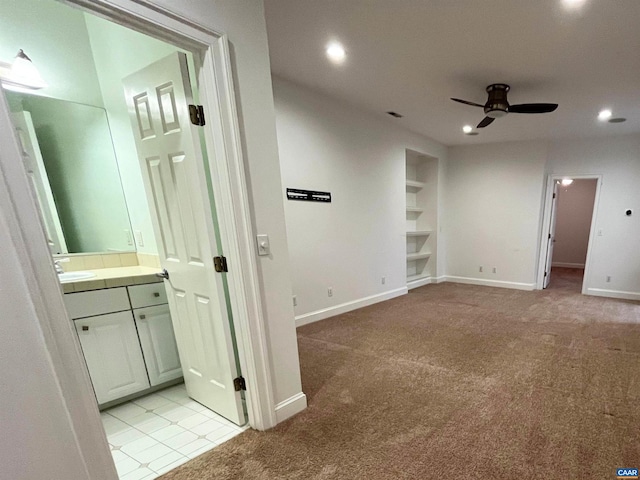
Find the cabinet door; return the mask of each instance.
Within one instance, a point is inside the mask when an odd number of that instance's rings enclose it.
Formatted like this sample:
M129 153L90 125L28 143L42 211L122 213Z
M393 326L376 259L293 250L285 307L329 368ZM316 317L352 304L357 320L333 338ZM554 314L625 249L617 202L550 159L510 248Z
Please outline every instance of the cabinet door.
M127 311L76 320L75 325L99 405L140 391L150 387L134 321L131 311Z
M151 385L154 386L183 376L172 323L170 313L169 306L165 304L146 308L134 309L134 315Z

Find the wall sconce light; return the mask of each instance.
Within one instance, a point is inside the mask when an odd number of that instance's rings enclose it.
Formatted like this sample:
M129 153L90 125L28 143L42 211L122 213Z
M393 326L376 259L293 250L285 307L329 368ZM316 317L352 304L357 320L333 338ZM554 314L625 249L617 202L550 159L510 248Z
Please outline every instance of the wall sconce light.
M43 80L39 72L29 57L28 57L21 48L11 64L4 62L0 62L0 80L4 89L16 91L25 91L38 90L47 87L47 83Z

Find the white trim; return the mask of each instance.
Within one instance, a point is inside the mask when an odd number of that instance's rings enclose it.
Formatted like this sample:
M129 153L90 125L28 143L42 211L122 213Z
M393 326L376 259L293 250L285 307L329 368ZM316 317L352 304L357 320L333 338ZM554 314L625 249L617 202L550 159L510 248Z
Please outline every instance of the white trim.
M446 278L447 278L446 275L441 275L443 276L435 277L434 276L432 283L439 284L439 283L443 283L447 281Z
M430 277L426 277L407 282L407 286L408 290L414 289L422 286L427 285L433 282L432 277L428 276Z
M479 285L483 286L505 288L521 290L530 291L535 289L535 283L527 283L503 281L468 277L452 276L446 276L446 281L449 282L466 284Z
M298 327L325 319L334 316L351 311L400 296L408 293L407 287L402 287L397 289L391 290L383 293L370 296L312 312L300 315L295 317L296 327Z
M275 413L278 424L285 420L306 409L307 405L306 395L302 392L296 394L277 404L275 408Z
M556 262L552 262L552 267L572 268L577 269L584 269L586 264L582 263L576 263Z
M610 290L594 288L587 288L586 294L589 295L603 297L623 299L640 301L640 292L633 292Z

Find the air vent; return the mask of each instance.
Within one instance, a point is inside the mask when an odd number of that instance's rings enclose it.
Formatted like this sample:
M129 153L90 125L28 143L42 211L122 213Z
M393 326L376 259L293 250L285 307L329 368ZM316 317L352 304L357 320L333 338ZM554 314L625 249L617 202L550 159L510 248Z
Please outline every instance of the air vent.
M404 116L396 112L392 111L385 112L393 117L397 118L401 118Z
M476 136L480 134L477 132L468 132L470 133L465 133L465 135L472 136Z
M619 117L620 118L612 118L607 121L610 123L622 123L626 121L628 119Z

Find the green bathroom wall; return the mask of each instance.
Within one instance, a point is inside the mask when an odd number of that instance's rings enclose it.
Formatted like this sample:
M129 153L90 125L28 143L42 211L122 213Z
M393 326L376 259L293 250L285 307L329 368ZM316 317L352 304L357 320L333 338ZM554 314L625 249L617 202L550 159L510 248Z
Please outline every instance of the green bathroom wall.
M92 54L83 12L52 0L2 1L2 13L0 17L0 61L11 63L20 49L24 50L30 57L49 86L36 92L36 95L73 101L90 105L104 106Z

